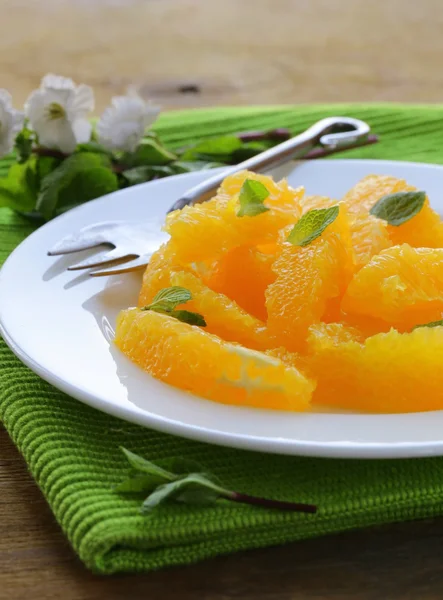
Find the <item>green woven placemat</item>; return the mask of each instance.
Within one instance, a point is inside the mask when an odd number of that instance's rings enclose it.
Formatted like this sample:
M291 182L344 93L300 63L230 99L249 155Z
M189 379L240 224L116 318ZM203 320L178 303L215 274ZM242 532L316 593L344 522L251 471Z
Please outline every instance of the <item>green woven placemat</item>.
M229 449L197 443L138 427L100 413L63 394L43 381L19 362L0 339L0 417L20 451L74 549L89 569L103 573L152 570L171 565L190 563L219 554L281 543L376 524L435 516L443 513L443 458L389 461L360 461L282 457ZM382 140L378 144L349 152L345 156L396 159L443 163L443 107L391 105L348 105L229 108L167 113L161 117L156 128L165 142L173 145L217 134L257 128L289 127L295 134L322 117L339 114L365 119ZM118 496L110 489L127 474L127 464L119 449L120 444L154 461L169 457L183 456L196 459L221 478L227 487L238 491L286 500L308 501L319 505L319 513L314 516L280 512L222 502L208 509L169 504L148 516L139 515L139 501ZM0 212L0 262L4 260L14 247L33 230L27 222L3 208Z

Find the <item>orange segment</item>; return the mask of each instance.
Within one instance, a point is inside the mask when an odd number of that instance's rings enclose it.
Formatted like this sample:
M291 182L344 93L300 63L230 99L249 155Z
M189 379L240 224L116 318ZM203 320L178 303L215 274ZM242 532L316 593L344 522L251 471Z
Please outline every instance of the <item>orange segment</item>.
M327 310L330 302L342 295L352 275L354 267L354 255L352 247L346 207L341 204L338 217L320 236L305 247L295 246L286 241L282 242L282 251L272 267L278 278L266 289L266 303L268 314L268 327L270 334L276 338L277 342L292 351L303 349L308 328L311 323L320 321Z
M264 203L271 210L252 217L248 216L238 217L237 212L239 208L238 193L227 200L226 196L220 195L204 203L186 207L179 211L175 211L167 216L165 229L171 236L169 244L172 252L180 257L181 262L185 264L205 260L218 258L226 252L241 245L248 245L265 244L274 242L278 232L281 228L296 221L300 215L299 200L303 193L301 189L291 194L291 202L287 201L284 189L278 196L267 198ZM258 179L257 174L247 173L251 179Z
M275 259L273 255L260 252L255 248L241 246L226 253L214 266L209 276L203 279L211 289L224 294L233 300L246 311L260 319L267 320L267 315L265 304L265 292L268 285L274 281L276 276L272 269L272 265Z
M417 247L439 248L443 246L443 224L439 215L431 208L428 198L420 212L408 221L397 227L389 225L388 230L392 242L396 245L406 243L412 246Z
M207 324L206 330L217 335L225 340L238 342L254 349L266 349L270 343L269 337L264 323L246 312L227 296L216 292L209 288L193 273L174 269L177 268L171 265L163 271L163 276L156 279L152 277L148 280L150 284L146 290L143 286L140 296L143 300L138 306L145 306L152 302L155 295L163 288L173 286L184 287L191 292L193 299L180 307L193 312L197 312L203 315Z
M233 341L244 345L250 348L263 350L269 347L270 339L264 323L245 311L234 301L225 295L212 290L193 274L181 271L171 274L171 285L183 287L187 289L192 293L193 299L181 307L202 314L205 318L207 325L206 330L217 335L227 341Z
M393 329L387 333L382 333L361 341L341 325L336 324L332 330L323 324L311 326L308 341L310 353L309 361L310 369L317 379L317 387L313 397L314 403L355 410L389 413L412 412L427 410L438 410L443 408L443 371L441 367L443 342L443 327L428 328L424 327L409 333L401 334Z
M305 411L308 407L315 384L294 367L286 365L277 358L224 341L200 328L183 323L169 316L134 308L120 312L117 323L115 343L130 359L156 378L179 388L209 399L228 404L253 406L272 409Z
M162 289L170 286L170 274L171 270L181 270L185 268L179 264L178 260L171 252L168 244L163 244L152 256L143 274L142 284L139 295L138 302L138 306L142 307L150 303L158 291Z
M443 249L413 248L406 244L390 248L373 257L370 262L355 275L343 297L342 308L345 312L381 319L400 328L407 329L416 324L420 324L441 319L443 311Z
M362 179L343 197L343 201L347 206L350 212L357 213L364 212L369 213L370 209L374 206L379 199L386 195L401 191L411 191L417 189L413 186L409 185L406 181L391 176L369 175Z
M431 207L427 198L425 204L419 213L410 220L399 226L388 226L387 230L393 245L405 243L415 247L426 247L435 248L443 246L443 224L439 216ZM363 212L368 213L379 199L386 195L403 191L412 191L418 189L403 180L390 176L371 175L364 178L344 196L343 200L347 205L350 211L356 213Z
M387 224L383 221L365 213L351 214L350 221L350 227L353 247L355 252L357 269L367 264L374 255L393 245L389 236Z
M265 203L268 207L274 207L289 211L294 211L299 215L301 206L300 203L304 193L304 189L300 187L296 189L291 188L285 179L276 182L272 177L245 170L243 170L225 178L220 187L217 193L222 197L228 197L238 195L246 178L258 181L266 187L270 194Z

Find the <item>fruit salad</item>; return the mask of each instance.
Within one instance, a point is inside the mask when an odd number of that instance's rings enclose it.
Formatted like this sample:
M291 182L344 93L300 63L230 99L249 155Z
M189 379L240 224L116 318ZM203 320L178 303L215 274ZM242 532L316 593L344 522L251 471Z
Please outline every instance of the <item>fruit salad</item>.
M368 175L341 198L306 195L304 188L291 189L286 180L276 181L269 177L246 171L225 178L216 195L209 201L168 214L164 227L170 238L156 253L144 273L137 306L122 310L118 316L115 343L126 356L156 379L206 399L234 405L289 411L307 411L325 407L371 412L395 413L443 409L443 221L431 207L426 192L415 188L405 181L389 176Z

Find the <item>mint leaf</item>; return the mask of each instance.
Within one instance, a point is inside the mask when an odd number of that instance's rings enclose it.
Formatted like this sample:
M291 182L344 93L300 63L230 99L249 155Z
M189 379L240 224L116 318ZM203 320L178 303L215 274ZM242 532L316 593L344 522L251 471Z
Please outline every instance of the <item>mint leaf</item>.
M221 167L226 165L220 162L196 160L194 161L180 161L182 160L171 163L170 168L177 174L196 171L200 170Z
M166 165L177 159L176 155L168 150L153 138L149 137L144 139L133 153L126 153L121 157L121 162L128 167L145 166L161 166Z
M190 325L206 326L206 322L204 318L201 314L185 310L174 310L178 305L183 304L192 299L192 295L190 291L185 288L177 286L173 286L159 291L150 304L140 309L143 310L151 310L157 312L164 313Z
M15 140L14 147L17 157L18 163L23 163L27 161L31 155L32 151L32 147L35 140L35 134L25 126L18 134Z
M38 179L36 171L36 160L33 158L25 163L16 163L11 166L6 177L0 179L0 207L8 207L16 211L25 213L33 210L35 206L38 190Z
M407 192L399 192L387 195L381 198L370 210L370 214L386 221L391 225L395 226L399 226L414 217L423 207L427 194L423 191L409 191Z
M90 152L94 153L103 154L111 158L113 157L113 152L103 146L99 143L95 141L91 141L84 143L78 144L75 150L75 153Z
M174 500L183 502L203 504L201 503L211 504L215 502L219 496L229 494L229 491L221 487L210 480L208 476L198 473L191 473L172 482L160 486L146 498L142 505L142 512L149 512L160 505L169 500Z
M412 330L413 331L418 328L425 327L431 328L441 326L443 326L443 319L441 320L435 321L424 324L419 324L413 327Z
M186 469L196 467L200 469L200 465L191 459L183 458L174 458L163 461L175 472L171 472L125 449L121 448L133 468L139 471L137 475L120 483L114 488L115 492L134 494L138 493L151 492L142 505L141 511L147 513L168 500L195 505L212 504L219 498L235 502L281 510L310 513L315 513L317 509L314 505L309 504L268 499L232 491L224 488L216 477L202 472L185 473Z
M242 147L242 142L237 136L231 135L226 135L218 137L210 138L199 142L192 146L188 146L182 153L179 160L186 161L195 161L197 160L221 162L225 164L231 162L232 154L237 150Z
M240 191L239 198L240 207L236 215L240 217L245 216L255 216L269 210L263 203L265 199L269 196L269 192L265 186L260 182L255 180L247 179L244 182Z
M57 214L88 201L112 192L118 189L118 180L111 167L111 162L107 156L101 153L83 152L73 154L67 158L53 171L42 180L40 193L37 202L37 210L41 212L45 219L49 220Z
M155 178L167 177L176 173L171 166L148 166L140 166L127 169L122 172L123 176L130 185L135 185L149 181Z
M158 310L158 309L169 312L175 309L178 305L183 304L192 299L192 295L190 291L185 288L177 286L170 287L161 289L155 296L150 304L142 309L145 310Z
M162 468L148 460L130 451L123 447L119 449L121 449L130 464L135 470L147 475L151 476L155 476L160 478L166 481L173 481L176 477L174 474Z
M333 206L326 209L313 209L304 214L296 224L287 237L287 241L296 246L306 246L321 235L329 225L335 221L339 213L339 206Z
M180 321L193 325L204 327L208 325L207 324L202 314L185 310L172 310L169 314Z
M131 494L148 493L153 491L160 485L165 483L165 479L154 475L145 475L139 474L134 477L125 480L114 487L115 492L126 494Z

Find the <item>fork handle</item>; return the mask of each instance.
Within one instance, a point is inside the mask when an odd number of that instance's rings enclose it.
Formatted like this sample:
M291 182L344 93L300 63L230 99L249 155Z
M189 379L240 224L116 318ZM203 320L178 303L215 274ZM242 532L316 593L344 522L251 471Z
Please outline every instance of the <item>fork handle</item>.
M370 131L369 125L362 120L345 117L331 117L320 120L300 134L238 164L228 168L188 190L184 195L175 202L168 212L180 209L186 206L206 201L214 196L222 182L226 177L242 170L265 171L279 166L293 159L301 158L311 151L314 147L320 145L327 148L350 147L366 139Z

